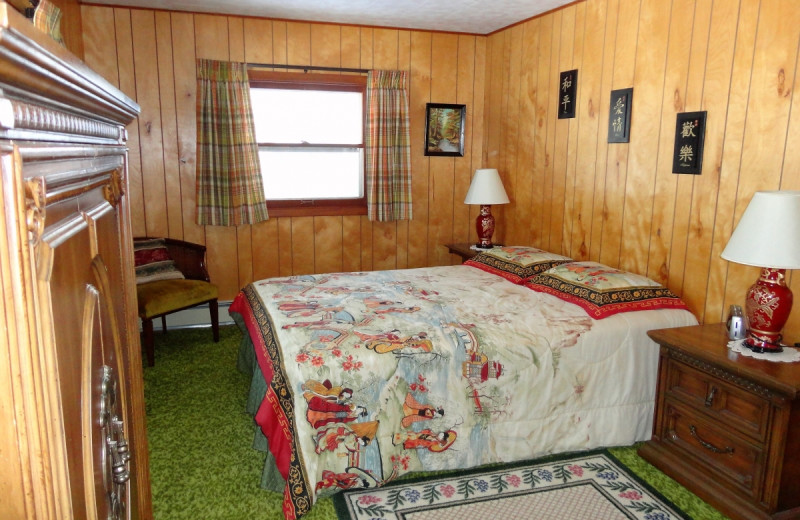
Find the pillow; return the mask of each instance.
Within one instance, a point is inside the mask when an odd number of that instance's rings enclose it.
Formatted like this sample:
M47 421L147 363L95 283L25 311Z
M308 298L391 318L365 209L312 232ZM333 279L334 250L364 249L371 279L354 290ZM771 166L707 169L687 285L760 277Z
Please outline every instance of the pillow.
M525 285L534 290L550 294L581 307L594 319L601 319L622 312L668 308L688 309L684 302L668 289L646 277L612 268L599 263L586 261L561 264L526 281Z
M528 278L565 262L571 262L571 258L566 257L531 247L521 246L498 246L480 253L463 263L500 276L514 283L521 284Z
M134 241L134 261L136 277L136 283L140 284L163 280L176 279L184 279L184 276L176 266L167 249L164 240L158 239L143 239Z

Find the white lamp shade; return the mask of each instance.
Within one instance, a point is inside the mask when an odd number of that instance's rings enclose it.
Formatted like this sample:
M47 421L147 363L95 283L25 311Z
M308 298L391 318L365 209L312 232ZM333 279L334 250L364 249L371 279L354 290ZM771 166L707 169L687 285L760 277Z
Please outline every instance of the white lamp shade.
M763 191L755 193L721 255L723 259L746 265L779 269L800 269L800 191Z
M484 205L505 204L510 202L505 191L497 169L477 169L473 178L464 202L466 204L477 204Z

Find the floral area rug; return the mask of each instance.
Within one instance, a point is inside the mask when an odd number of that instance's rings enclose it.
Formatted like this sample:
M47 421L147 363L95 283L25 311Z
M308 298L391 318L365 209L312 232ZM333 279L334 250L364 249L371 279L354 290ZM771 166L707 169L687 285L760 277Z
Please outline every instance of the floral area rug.
M611 520L620 519L663 520L690 518L630 472L606 450L570 454L558 459L541 460L474 471L398 481L381 488L352 490L335 496L334 503L340 520L425 520L476 519L481 520L532 519L543 520L596 519Z

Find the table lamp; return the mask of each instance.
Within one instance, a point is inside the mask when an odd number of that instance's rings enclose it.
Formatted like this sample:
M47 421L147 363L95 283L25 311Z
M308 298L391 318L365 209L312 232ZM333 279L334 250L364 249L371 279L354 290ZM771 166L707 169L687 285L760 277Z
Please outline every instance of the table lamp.
M792 293L785 281L785 270L800 268L800 191L761 191L755 193L721 255L723 259L742 264L761 267L760 276L747 293L745 304L745 315L747 332L744 345L756 352L781 352L781 331L789 316L793 301Z
M483 249L488 249L493 247L491 240L495 227L495 220L491 213L491 204L505 204L510 202L505 191L497 169L477 169L474 176L464 201L465 204L480 204L480 212L476 219L476 229L479 240L477 247Z

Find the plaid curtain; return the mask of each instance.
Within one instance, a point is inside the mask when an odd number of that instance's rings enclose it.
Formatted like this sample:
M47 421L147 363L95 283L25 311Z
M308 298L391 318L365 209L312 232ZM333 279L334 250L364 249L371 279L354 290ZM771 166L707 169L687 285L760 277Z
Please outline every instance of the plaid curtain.
M226 226L257 223L268 218L253 120L246 64L197 59L197 151L196 186L197 222L201 225L221 225Z
M367 101L367 112L365 144L366 152L366 180L368 215L370 220L387 221L412 219L410 132L408 112L407 71L383 71L373 70L368 73L366 97Z
M33 17L33 23L35 27L50 35L59 44L64 45L63 38L60 29L60 24L62 13L59 8L46 0L41 0L35 10Z

